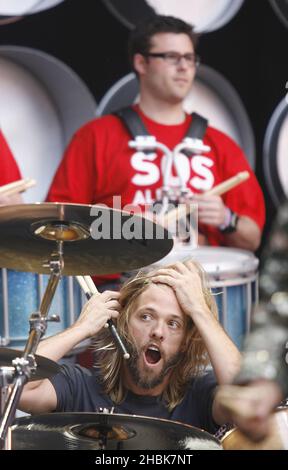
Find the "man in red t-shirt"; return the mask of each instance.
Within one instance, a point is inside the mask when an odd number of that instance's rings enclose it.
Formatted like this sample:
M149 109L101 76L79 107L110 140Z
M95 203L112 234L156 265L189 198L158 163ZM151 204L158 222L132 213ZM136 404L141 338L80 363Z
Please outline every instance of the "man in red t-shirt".
M17 180L22 179L21 174L17 164L5 139L3 134L0 129L0 186L10 183ZM1 195L0 193L0 205L9 204L17 204L23 202L20 194L17 194L9 196Z
M129 148L128 143L131 137L123 124L117 116L109 115L94 120L83 126L74 136L58 169L48 195L48 201L70 202L113 205L113 196L121 196L121 207L130 204L144 205L158 199L163 182L163 169L165 165L165 158L160 151L146 153ZM198 214L201 232L205 234L208 244L216 246L223 245L255 251L259 246L265 218L265 209L263 195L258 183L241 149L227 136L214 128L208 127L203 141L212 149L207 153L189 158L182 154L178 156L183 179L199 208ZM183 101L190 90L196 73L197 60L195 52L196 38L191 26L181 20L171 17L158 16L143 23L131 33L130 54L134 70L139 78L140 92L140 101L134 108L140 116L148 132L171 150L183 140L191 122L192 117L183 111ZM249 170L250 179L222 196L207 196L203 194L219 183L244 170ZM170 184L177 183L175 173Z

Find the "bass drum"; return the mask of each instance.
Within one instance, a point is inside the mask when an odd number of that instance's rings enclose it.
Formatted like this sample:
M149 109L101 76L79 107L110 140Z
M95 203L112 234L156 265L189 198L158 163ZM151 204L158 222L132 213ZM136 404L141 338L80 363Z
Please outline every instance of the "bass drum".
M267 438L259 442L254 442L249 439L237 428L231 430L224 436L221 442L224 450L288 450L288 406L278 407L271 419L270 429Z

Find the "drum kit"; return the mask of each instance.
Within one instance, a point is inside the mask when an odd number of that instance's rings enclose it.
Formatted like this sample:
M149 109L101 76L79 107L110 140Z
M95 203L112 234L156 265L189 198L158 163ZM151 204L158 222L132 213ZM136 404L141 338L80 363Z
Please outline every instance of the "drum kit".
M106 410L100 413L55 413L47 415L28 416L14 420L18 402L25 383L53 376L59 371L59 366L51 360L35 354L39 341L46 331L48 322L56 322L60 319L55 315L48 316L56 289L62 275L75 276L88 298L95 292L87 274L105 274L127 271L157 264L161 258L161 265L187 258L188 253L182 248L177 254L177 247L168 255L174 243L168 231L161 227L163 237L151 237L151 233L159 233L157 224L140 216L98 206L99 212L95 217L95 206L58 203L37 203L0 207L0 264L7 269L48 276L48 283L39 306L29 317L30 331L23 351L5 348L0 348L0 449L144 449L222 449L219 441L205 431L180 423L142 416L114 414ZM240 296L246 296L246 301L241 307L241 316L247 310L247 301L251 307L253 295L251 289L256 282L257 261L240 250L234 250L233 256L228 252L226 261L223 253L214 259L209 247L203 251L193 250L197 260L202 262L214 280L214 289L242 289ZM108 235L101 237L94 237L93 223L100 214L109 226ZM112 322L108 326L117 345L127 358L127 352ZM123 235L123 227L129 222L137 236L128 238ZM229 295L223 293L222 307L227 322L227 303ZM224 448L228 448L228 440L236 438L228 436L222 443ZM249 321L245 316L245 329ZM229 266L228 257L233 263Z
M1 404L0 441L2 448L11 448L11 427L23 387L28 380L48 377L58 372L58 366L48 359L36 357L35 353L41 337L45 334L48 322L56 322L60 319L56 315L48 316L49 311L57 286L62 275L82 276L88 274L104 274L124 271L128 268L136 269L153 262L157 259L166 255L172 248L173 242L168 231L161 227L161 237L159 237L159 227L153 222L136 215L103 207L83 205L55 203L37 203L31 204L1 206L0 211L0 255L1 265L8 269L49 274L49 280L39 307L29 318L30 332L23 351L4 349L0 350L1 365L0 370ZM95 221L105 221L105 232L102 237L98 237L94 225ZM120 348L123 350L123 345L111 321L108 326ZM127 236L127 224L133 231L134 236Z

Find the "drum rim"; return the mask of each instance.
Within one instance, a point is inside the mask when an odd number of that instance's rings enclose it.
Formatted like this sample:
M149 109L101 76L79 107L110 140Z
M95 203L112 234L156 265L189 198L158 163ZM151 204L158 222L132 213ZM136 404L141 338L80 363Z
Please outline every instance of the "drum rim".
M246 250L236 248L224 247L188 247L183 250L183 256L189 249L189 258L198 262L203 266L203 268L209 277L217 279L214 280L218 283L221 279L226 280L234 280L239 279L239 283L246 283L249 276L253 282L257 276L257 271L259 264L259 259L252 253ZM178 261L175 259L171 261L169 259L173 253L173 248L166 256L152 265L156 268L161 265L166 265L174 263ZM217 262L213 260L206 262L197 257L197 254L206 254L208 259L210 253L216 254L221 254L221 259ZM232 254L243 255L243 262L238 262L233 259ZM224 252L227 256L227 260L222 261ZM163 263L159 263L167 257L167 262ZM226 275L234 275L234 277L227 278ZM175 255L178 250L174 250ZM181 254L181 248L178 253ZM190 254L190 249L191 251L191 257ZM195 258L193 255L194 251Z

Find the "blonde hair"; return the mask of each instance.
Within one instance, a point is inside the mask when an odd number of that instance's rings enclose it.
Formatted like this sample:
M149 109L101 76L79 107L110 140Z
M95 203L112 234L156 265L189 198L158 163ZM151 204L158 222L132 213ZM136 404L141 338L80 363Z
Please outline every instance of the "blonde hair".
M197 329L190 318L187 319L184 343L184 352L177 366L173 368L169 382L167 387L163 394L163 399L165 400L170 411L181 402L184 397L186 386L192 377L200 374L209 362L207 351L203 341ZM100 333L95 337L93 344L93 348L97 354L96 358L95 367L100 368L104 389L106 393L110 396L114 403L120 403L125 397L125 387L122 381L123 356L118 351L112 339L109 331L102 329ZM120 335L127 344L133 345L133 341L129 334L129 320L139 296L152 284L151 277L157 270L147 272L140 272L122 286L121 291L120 301L122 308L116 323L117 330ZM200 264L193 260L193 264L200 277L202 290L206 304L213 315L218 318L217 306L208 284L206 274Z

